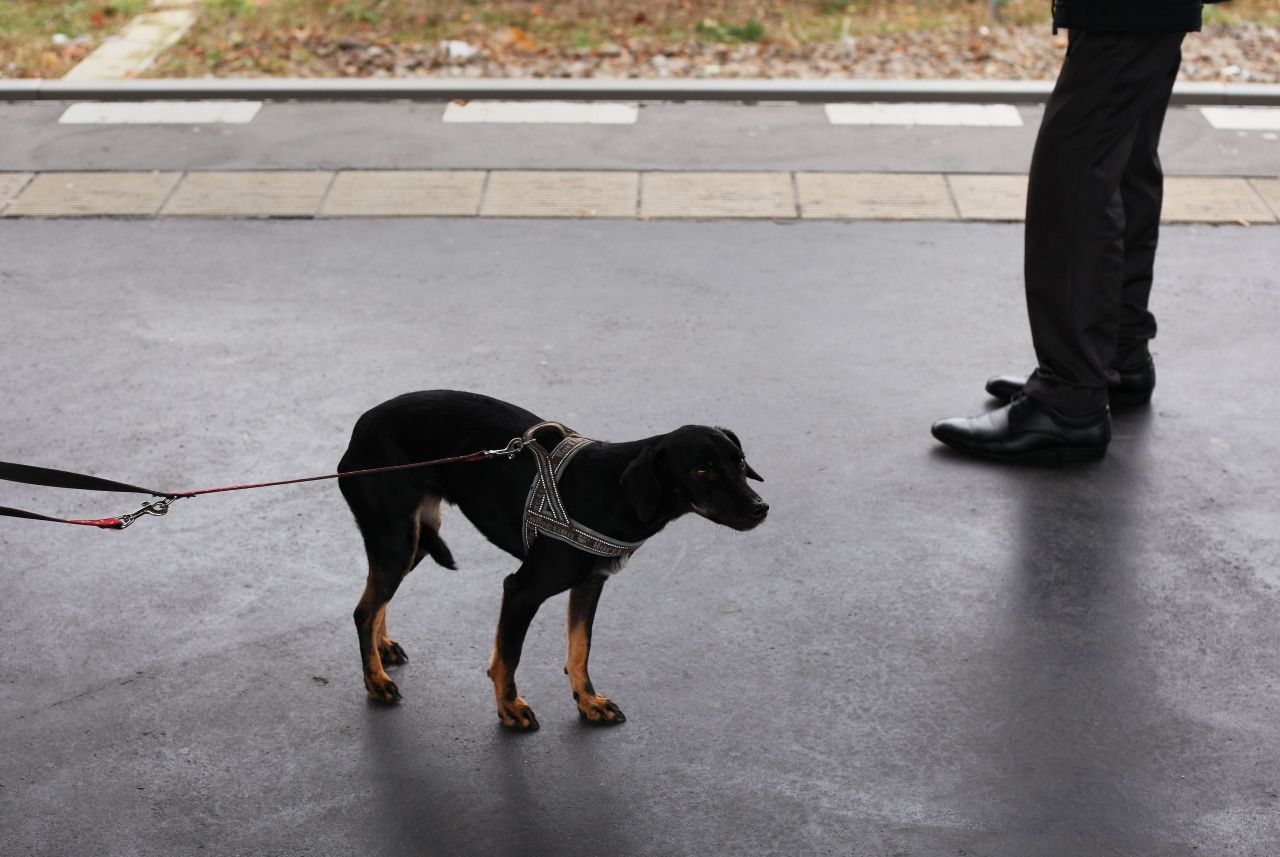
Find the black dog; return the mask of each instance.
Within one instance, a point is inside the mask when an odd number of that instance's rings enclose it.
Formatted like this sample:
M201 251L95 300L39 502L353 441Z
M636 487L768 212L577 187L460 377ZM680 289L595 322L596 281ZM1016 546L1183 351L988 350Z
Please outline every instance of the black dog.
M626 556L602 556L541 531L526 550L525 510L538 469L533 450L524 450L513 458L438 465L375 476L339 478L339 484L363 536L369 563L367 585L355 612L367 692L376 701L392 703L401 695L383 667L407 661L405 651L386 634L386 609L404 576L429 554L440 566L455 568L453 557L439 535L441 500L454 504L491 542L523 561L517 572L507 577L489 674L494 684L499 717L505 726L529 731L539 727L533 711L517 693L514 678L527 628L543 600L569 589L567 672L580 715L593 722L615 724L626 720L619 707L594 691L587 669L593 617L604 582ZM588 442L575 451L557 480L569 515L589 533L634 546L689 510L736 530L748 530L763 522L769 508L744 480L762 478L746 463L738 437L726 429L688 425L667 434L627 443ZM342 472L467 454L478 450L501 448L540 422L537 416L513 405L477 394L447 390L405 394L371 409L359 419L338 469ZM532 434L547 451L559 443L563 435L551 426Z

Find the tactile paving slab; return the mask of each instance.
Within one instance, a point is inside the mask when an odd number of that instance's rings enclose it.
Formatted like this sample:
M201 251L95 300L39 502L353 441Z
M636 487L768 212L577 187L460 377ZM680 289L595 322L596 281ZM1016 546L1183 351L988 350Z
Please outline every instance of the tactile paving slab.
M639 174L628 171L495 171L490 174L480 212L482 216L513 217L635 217Z
M22 189L31 179L33 174L28 172L12 172L10 173L0 173L0 213L5 207Z
M1242 221L1253 223L1274 223L1277 219L1247 180L1242 178L1166 177L1162 213L1162 220L1169 222L1193 222L1224 223Z
M98 172L0 172L0 213L7 217L147 216L256 217L413 217L417 216L719 218L886 220L927 220L950 219L1019 221L1024 217L1027 179L1024 175L959 174L722 172L399 170L314 171ZM1280 221L1280 178L1167 177L1165 187L1164 220L1174 222L1271 224Z
M935 174L866 173L797 173L796 178L800 199L801 217L808 218L911 220L957 219L958 215L943 175Z
M1271 178L1267 179L1251 179L1251 185L1267 204L1276 218L1280 220L1280 178Z
M641 216L656 218L797 218L797 208L789 173L707 172L650 172L642 175L640 210Z
M333 178L333 173L325 171L239 171L235 172L193 172L187 174L161 213L166 216L223 217L311 217L316 215L323 197Z
M485 180L485 171L343 171L337 175L324 202L322 216L343 217L476 216L479 212Z
M1028 180L1026 175L999 175L953 174L946 177L961 218L967 220L1004 221L1021 221L1025 219L1025 211Z
M5 209L4 216L59 217L92 216L154 216L182 174L175 172L51 172L36 175Z

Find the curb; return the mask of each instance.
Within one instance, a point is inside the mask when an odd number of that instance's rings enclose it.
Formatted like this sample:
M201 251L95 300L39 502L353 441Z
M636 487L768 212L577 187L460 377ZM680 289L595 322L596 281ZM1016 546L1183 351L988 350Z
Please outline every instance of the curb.
M0 80L0 102L91 100L152 100L447 101L452 99L686 101L869 102L1044 103L1053 89L1052 81L900 80L790 80L768 79L700 80L580 79L488 79L260 78L250 79L168 78L160 79L105 81L55 80ZM1172 104L1184 105L1280 106L1280 84L1183 82L1175 86Z

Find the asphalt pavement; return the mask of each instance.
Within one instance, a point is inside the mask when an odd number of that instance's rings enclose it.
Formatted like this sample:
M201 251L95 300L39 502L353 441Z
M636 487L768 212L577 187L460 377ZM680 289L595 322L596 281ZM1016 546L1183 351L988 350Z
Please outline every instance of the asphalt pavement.
M932 420L990 408L981 391L987 375L1032 367L1020 287L1020 226L976 223L521 221L500 219L383 221L16 220L0 223L0 431L5 459L177 489L324 472L335 465L360 412L404 390L457 387L497 395L602 439L634 439L692 422L730 426L743 440L773 511L763 528L739 534L690 516L652 540L605 589L594 638L592 678L629 716L607 731L579 723L563 673L563 597L547 603L533 625L518 678L543 727L517 736L499 727L485 670L508 558L447 509L443 530L462 569L421 567L395 597L388 625L413 660L393 672L406 701L390 709L366 702L351 614L365 577L360 540L332 482L188 500L122 533L15 520L0 524L0 851L7 855L657 855L958 855L990 857L1273 855L1280 838L1280 572L1276 227L1165 227L1153 301L1159 385L1151 408L1117 416L1110 454L1099 464L1065 469L992 466L951 455L928 436ZM3 484L0 504L72 516L126 512L134 499Z
M447 102L340 103L267 102L252 121L244 124L114 125L60 125L71 102L0 102L0 170L413 169L486 169L805 170L1025 173L1043 108L1037 105L1017 105L1020 125L1003 127L835 125L830 121L822 104L771 103L642 103L634 125L528 124L455 124L444 121ZM1200 107L1176 107L1171 109L1163 134L1162 155L1169 175L1214 176L1278 176L1280 137L1275 131L1213 128Z

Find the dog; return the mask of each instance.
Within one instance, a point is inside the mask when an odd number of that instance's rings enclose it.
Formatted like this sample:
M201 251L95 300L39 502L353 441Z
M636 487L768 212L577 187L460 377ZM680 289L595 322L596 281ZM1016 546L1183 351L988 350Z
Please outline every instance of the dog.
M627 718L615 703L595 691L587 669L594 614L604 584L636 546L688 511L742 532L762 524L770 508L745 481L763 479L746 461L739 438L727 429L690 425L643 440L614 443L581 440L560 467L557 481L565 509L591 546L596 535L619 548L606 556L563 538L527 529L527 511L541 459L567 435L551 423L530 433L542 449L484 461L449 463L365 477L343 476L337 482L363 537L368 560L367 584L354 612L367 694L376 702L393 704L402 696L384 667L407 662L405 650L386 633L386 609L404 577L428 555L442 567L457 568L452 554L440 535L442 503L454 504L487 539L522 562L518 570L505 578L499 621L489 669L502 725L514 730L531 731L540 727L533 711L517 691L514 678L527 629L543 600L569 590L567 673L580 716L595 724L620 724ZM475 393L438 390L405 394L372 408L357 421L339 472L425 461L502 447L543 421L516 405Z

